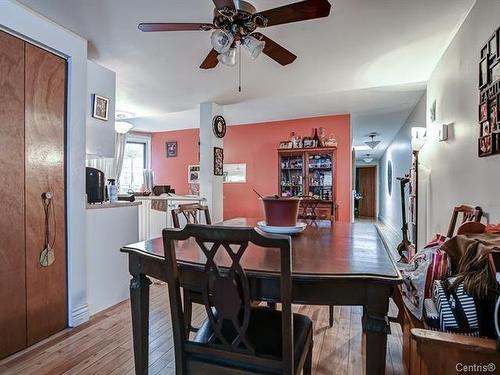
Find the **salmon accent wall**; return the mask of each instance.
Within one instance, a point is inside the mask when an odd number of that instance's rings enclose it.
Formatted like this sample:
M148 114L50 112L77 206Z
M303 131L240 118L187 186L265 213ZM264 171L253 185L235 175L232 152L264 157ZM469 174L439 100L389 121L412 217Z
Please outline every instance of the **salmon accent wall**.
M175 189L176 194L188 194L188 166L199 164L198 148L199 134L199 129L187 129L175 131L152 133L151 140L152 155L151 166L155 174L155 184L160 185L171 185L171 188ZM166 141L177 141L177 157L169 158L166 157Z
M351 135L350 114L251 124L228 126L224 142L224 153L225 163L246 163L247 181L241 184L224 184L224 218L241 217L263 217L261 203L252 189L256 189L262 195L278 194L278 160L277 149L280 141L289 139L291 131L302 136L310 135L312 127L324 127L328 134L334 134L339 144L337 152L337 183L336 198L339 209L338 220L344 222L350 222L351 172ZM184 130L158 133L152 133L152 167L155 172L155 181L159 184L169 184L180 194L188 193L187 172L187 165L197 164L199 129ZM178 158L165 158L165 141L176 140L178 144Z

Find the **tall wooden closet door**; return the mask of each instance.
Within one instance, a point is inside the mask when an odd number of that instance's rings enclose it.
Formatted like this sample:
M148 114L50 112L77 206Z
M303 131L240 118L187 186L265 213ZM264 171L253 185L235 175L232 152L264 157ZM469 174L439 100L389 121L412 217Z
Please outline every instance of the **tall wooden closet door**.
M2 192L0 196L0 282L0 358L26 347L26 306L25 283L25 243L24 220L24 68L24 42L5 33L0 31L0 174L3 183Z
M67 287L65 221L65 129L66 64L65 60L30 44L25 44L25 151L26 261L27 325L27 341L30 345L67 327ZM51 192L53 196L52 203L53 207L49 222L49 241L55 252L55 262L47 267L40 267L40 254L45 245L45 215L42 197L43 192Z

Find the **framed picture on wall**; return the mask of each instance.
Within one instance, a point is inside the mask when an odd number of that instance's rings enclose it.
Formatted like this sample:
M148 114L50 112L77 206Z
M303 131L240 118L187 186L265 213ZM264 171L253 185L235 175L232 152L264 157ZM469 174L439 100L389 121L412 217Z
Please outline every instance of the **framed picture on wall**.
M487 156L492 154L492 138L491 134L486 136L480 137L478 140L478 154L480 157Z
M483 89L484 88L488 85L489 81L488 56L485 56L485 57L481 59L479 66L479 89Z
M490 124L488 121L486 121L481 124L481 137L488 135L491 133L491 129Z
M491 80L493 84L499 80L500 80L500 60L499 60L492 66L491 71Z
M109 99L105 97L95 94L93 94L93 104L92 117L93 117L100 120L107 121L109 116Z
M200 167L199 165L189 165L188 168L188 183L192 183L194 184L199 183Z
M488 101L483 101L479 106L479 122L481 123L488 120Z
M497 30L488 42L488 51L490 60L493 60L497 58L498 56L498 30Z
M219 176L223 176L223 164L224 160L223 149L218 147L214 147L214 175Z
M177 141L169 141L167 142L166 143L166 157L169 158L176 157L177 155Z

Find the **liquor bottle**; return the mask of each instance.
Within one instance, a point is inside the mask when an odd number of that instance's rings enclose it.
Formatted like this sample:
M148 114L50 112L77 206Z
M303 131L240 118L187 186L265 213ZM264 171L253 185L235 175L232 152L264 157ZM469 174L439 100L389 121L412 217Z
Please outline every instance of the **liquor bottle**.
M313 138L314 142L314 147L320 147L320 140L318 134L317 128L314 128L314 134Z

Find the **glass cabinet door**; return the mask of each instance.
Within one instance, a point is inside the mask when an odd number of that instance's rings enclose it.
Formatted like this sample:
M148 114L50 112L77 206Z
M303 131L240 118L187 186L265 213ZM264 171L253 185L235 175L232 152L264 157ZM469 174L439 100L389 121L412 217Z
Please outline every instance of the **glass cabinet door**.
M304 178L303 159L302 155L280 155L280 196L285 197L290 197L299 195L303 195L304 190L303 186L304 182Z
M333 187L334 183L333 178L333 154L329 153L323 153L319 152L317 153L309 153L307 157L308 179L308 189L307 194L326 201L332 201L333 193Z

